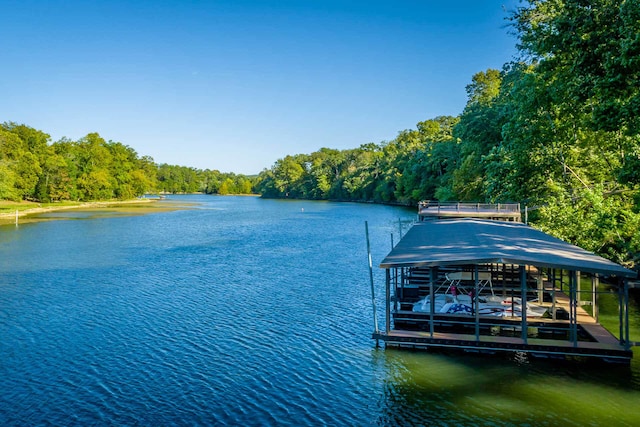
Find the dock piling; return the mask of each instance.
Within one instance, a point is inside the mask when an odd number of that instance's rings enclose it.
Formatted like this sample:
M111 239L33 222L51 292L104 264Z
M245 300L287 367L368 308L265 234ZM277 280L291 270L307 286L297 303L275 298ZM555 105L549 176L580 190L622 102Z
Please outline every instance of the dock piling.
M372 260L369 234L368 223L369 222L365 221L365 228L367 247L368 258L369 270L370 283L371 289L371 294L373 310L374 330L377 335L379 331L378 325L376 304L375 299L375 294L373 274ZM376 346L378 346L378 341L376 338Z

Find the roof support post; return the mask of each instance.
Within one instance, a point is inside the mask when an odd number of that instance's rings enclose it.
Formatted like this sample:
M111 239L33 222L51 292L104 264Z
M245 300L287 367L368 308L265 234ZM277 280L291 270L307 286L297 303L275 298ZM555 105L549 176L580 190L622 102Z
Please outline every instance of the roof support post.
M630 341L629 313L629 304L628 279L622 279L622 285L624 289L624 296L625 318L625 349L629 350L631 348Z
M526 269L524 265L519 265L520 274L521 296L521 337L524 344L527 344L527 317L526 308L527 294L526 290L527 284L527 274Z
M596 322L599 322L598 298L598 289L599 275L596 273L592 275L592 315Z
M386 276L385 297L386 301L385 306L385 326L386 334L389 335L390 331L390 269L386 269Z
M575 271L576 277L576 295L577 307L581 306L581 275L580 271Z
M437 267L431 267L430 270L429 293L430 297L430 310L429 319L430 337L433 338L434 334L434 312L435 308L434 293L434 288L438 272Z
M396 280L396 290L395 295L396 297L394 307L394 311L398 310L399 308L399 300L404 300L405 295L404 294L405 285L406 279L406 268L401 266L400 271L400 276L399 281L400 285L399 290L400 290L399 299L398 296L398 280L397 278ZM397 272L397 268L396 271L396 278L398 277Z
M477 263L474 267L474 290L472 302L472 305L475 316L475 334L476 342L480 342L480 325L478 301L479 276L478 266Z
M574 347L577 347L578 340L577 327L577 285L578 275L577 271L571 271L569 279L570 307L570 338L574 345Z
M543 282L542 269L538 267L538 274L536 279L537 287L537 293L538 303L542 304L544 299L544 286Z
M556 320L556 300L555 296L556 284L556 271L554 268L550 268L551 283L552 287L551 289L552 309L552 320Z
M618 280L618 301L619 323L619 343L624 346L624 341L625 333L623 320L624 318L624 310L623 295L624 291L623 288L623 284Z

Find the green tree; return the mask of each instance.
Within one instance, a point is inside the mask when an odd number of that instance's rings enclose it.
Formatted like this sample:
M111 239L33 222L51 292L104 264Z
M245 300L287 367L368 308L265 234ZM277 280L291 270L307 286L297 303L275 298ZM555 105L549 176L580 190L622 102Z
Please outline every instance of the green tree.
M449 190L450 196L458 200L481 201L488 199L485 186L487 164L485 160L493 148L499 146L502 140L502 127L504 123L503 105L499 96L501 92L502 76L500 72L494 69L490 69L485 72L481 72L474 75L471 84L467 86L468 102L454 130L454 137L460 140L460 164L453 172Z
M299 185L305 171L302 165L304 162L301 155L296 156L286 156L285 158L278 160L274 166L273 171L274 185L278 192L285 197L298 197L301 193Z
M75 186L69 174L69 170L68 165L65 159L62 155L56 153L54 145L47 148L49 152L43 165L43 173L37 185L38 200L46 202L54 202L64 200L70 200L75 192Z
M105 140L96 133L91 133L79 140L77 144L78 151L76 159L78 167L78 173L77 184L79 199L84 201L91 200L104 200L113 198L115 194L116 179L111 175L110 170L113 166L113 157Z
M15 189L15 177L14 173L11 169L6 163L6 161L0 160L0 200L6 200L19 201L20 199Z
M15 192L20 199L36 200L36 187L41 176L42 172L42 165L44 162L47 150L47 144L50 138L49 135L25 125L20 125L11 122L2 124L1 128L2 130L2 144L0 148L2 151L2 156L5 160L5 165L13 172L14 180L13 186Z
M615 131L620 130L634 136L640 129L640 88L637 84L640 79L640 0L531 0L518 10L511 19L520 37L520 49L539 64L537 71L548 86L548 94L558 103L565 98L570 100L571 109L563 109L562 113L577 112L582 117L586 126L593 130Z

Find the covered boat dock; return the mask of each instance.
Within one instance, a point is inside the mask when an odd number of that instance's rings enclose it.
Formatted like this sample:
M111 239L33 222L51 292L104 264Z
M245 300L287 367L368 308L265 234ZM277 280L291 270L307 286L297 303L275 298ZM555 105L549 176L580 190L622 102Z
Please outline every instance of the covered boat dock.
M520 222L480 218L456 216L448 219L430 218L416 223L381 262L380 267L385 269L385 331L375 330L373 338L390 346L416 348L444 348L487 353L518 351L542 357L591 357L626 363L632 358L631 343L629 339L628 280L637 277L637 273L580 248L560 240ZM600 298L614 299L618 306L617 327L606 329L600 322L598 308Z

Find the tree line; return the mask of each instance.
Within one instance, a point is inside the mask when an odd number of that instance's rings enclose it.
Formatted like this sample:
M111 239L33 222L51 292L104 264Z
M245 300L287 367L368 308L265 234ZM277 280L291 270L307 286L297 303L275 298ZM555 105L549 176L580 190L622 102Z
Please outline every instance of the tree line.
M466 88L469 100L458 117L437 117L418 123L415 129L400 131L395 139L346 150L323 148L314 153L285 156L260 174L256 187L263 196L384 202L412 205L423 199L493 202L520 202L531 208L530 220L546 232L629 266L640 262L640 46L640 0L531 0L518 7L508 18L510 27L517 37L520 58L504 65L502 70L491 69L477 73Z
M48 134L25 125L8 122L0 125L0 200L50 202L71 201L88 201L118 199L131 199L147 193L186 193L201 192L209 194L248 194L253 192L253 179L246 176L212 170L201 170L189 167L164 164L157 165L150 156L141 156L132 148L119 142L106 141L97 133L91 133L76 141L64 138L51 144Z

